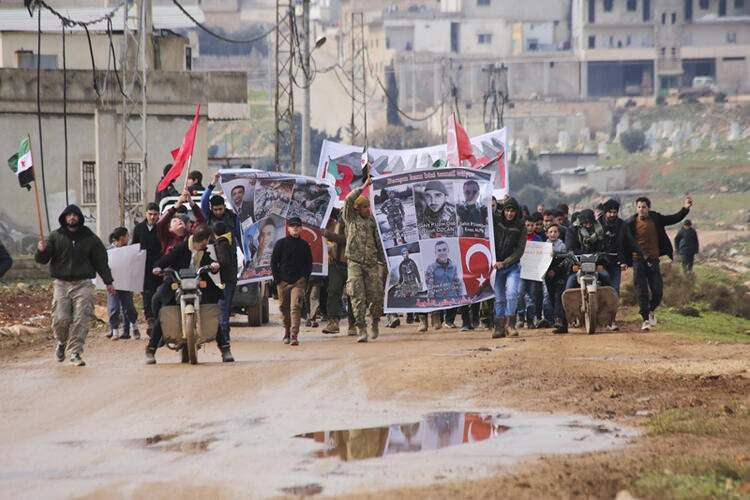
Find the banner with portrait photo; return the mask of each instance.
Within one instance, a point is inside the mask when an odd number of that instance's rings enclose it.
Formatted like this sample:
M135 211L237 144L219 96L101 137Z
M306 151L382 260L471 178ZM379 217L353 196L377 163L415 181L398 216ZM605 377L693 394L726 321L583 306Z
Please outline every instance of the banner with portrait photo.
M351 145L325 140L321 148L318 166L317 177L329 179L336 189L339 203L343 201L350 191L361 186L363 180L362 155L365 147L356 145ZM448 144L444 144L421 148L400 150L366 148L367 158L371 166L370 173L374 178L385 175L446 167L448 163ZM470 139L471 148L476 161L470 167L482 170L495 172L494 191L499 198L507 194L509 190L506 148L507 140L505 127Z
M326 276L328 271L328 251L322 234L330 216L336 194L332 185L327 180L276 172L269 172L251 169L220 169L220 186L226 197L227 205L239 216L241 247L244 260L239 272L238 284L242 284L272 279L271 258L275 243L288 234L287 219L298 216L303 222L301 237L310 244L313 257L313 275Z
M491 212L494 172L467 168L441 168L378 177L374 179L370 195L379 234L386 256L388 271L385 299L385 312L429 312L473 303L492 298L491 277L494 261L494 250Z

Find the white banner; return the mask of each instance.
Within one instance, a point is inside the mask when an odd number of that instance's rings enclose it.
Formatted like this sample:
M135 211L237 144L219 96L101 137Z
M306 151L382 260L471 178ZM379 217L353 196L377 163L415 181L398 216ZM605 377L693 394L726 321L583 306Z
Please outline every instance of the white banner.
M545 275L553 259L553 245L549 242L527 241L524 253L520 261L521 271L521 278L534 281L543 281Z
M220 184L228 205L238 214L244 263L240 268L238 284L242 284L272 279L271 256L275 243L287 234L286 221L292 217L299 217L303 223L301 237L310 244L313 257L313 275L328 276L328 249L322 234L331 213L336 193L333 187L327 180L276 172L269 172L252 169L228 169L219 171L221 177Z
M136 292L142 292L143 287L146 259L146 251L141 249L140 243L121 247L112 248L108 249L108 262L114 280L113 284L116 290ZM95 279L95 284L97 288L102 289L106 288L101 278L97 275Z
M335 186L340 201L344 199L349 192L362 184L362 167L360 163L363 146L343 144L325 140L321 149L317 174L318 178L327 178ZM375 178L384 175L444 167L447 165L447 144L422 148L402 150L367 148L368 158L372 167L371 175ZM476 159L483 159L486 166L481 169L495 171L494 195L499 199L508 193L509 184L506 149L506 128L470 138Z

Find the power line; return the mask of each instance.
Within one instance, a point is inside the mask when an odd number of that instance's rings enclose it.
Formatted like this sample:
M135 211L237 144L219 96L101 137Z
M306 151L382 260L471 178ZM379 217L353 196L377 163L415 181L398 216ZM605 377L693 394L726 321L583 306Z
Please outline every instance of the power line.
M72 26L79 26L84 28L105 21L111 21L111 19L119 9L126 5L127 0L123 0L111 10L107 13L93 20L85 21L75 20L64 15L48 4L43 0L34 0L29 6L29 13L33 16L32 12L33 12L35 6L43 7L60 19L63 24L69 27Z
M232 39L213 31L193 17L177 0L172 0L173 2L182 12L187 17L197 26L207 33L216 38L229 43L242 44L252 44L263 39L278 29L279 24L283 22L289 14L288 13L282 18L272 27L270 29L259 35L250 39Z

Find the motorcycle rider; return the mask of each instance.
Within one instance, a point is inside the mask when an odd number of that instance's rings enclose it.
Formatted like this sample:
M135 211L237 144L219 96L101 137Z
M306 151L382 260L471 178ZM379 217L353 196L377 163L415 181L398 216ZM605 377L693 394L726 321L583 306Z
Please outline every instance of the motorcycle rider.
M568 251L577 255L604 252L604 231L600 223L595 220L593 210L585 209L578 214L576 221L567 231L565 239L565 245ZM604 261L601 257L597 263L597 269L598 279L601 284L607 286L610 282L610 277L604 267ZM567 280L565 289L578 288L577 274L578 270L577 266L573 266L572 272Z

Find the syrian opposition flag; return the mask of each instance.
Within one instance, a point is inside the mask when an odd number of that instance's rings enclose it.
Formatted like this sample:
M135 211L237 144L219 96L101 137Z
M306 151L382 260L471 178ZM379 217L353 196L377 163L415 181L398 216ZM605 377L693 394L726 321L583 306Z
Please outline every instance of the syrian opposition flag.
M8 159L8 164L11 170L17 175L20 186L30 189L29 185L34 179L33 165L29 138L25 137L20 143L18 151Z
M194 146L196 133L199 120L200 106L198 103L193 120L190 127L184 137L181 145L176 154L172 151L174 160L173 165L162 179L157 188L157 192L161 191L167 188L171 182L178 178L182 173L185 166L189 161L192 155Z

